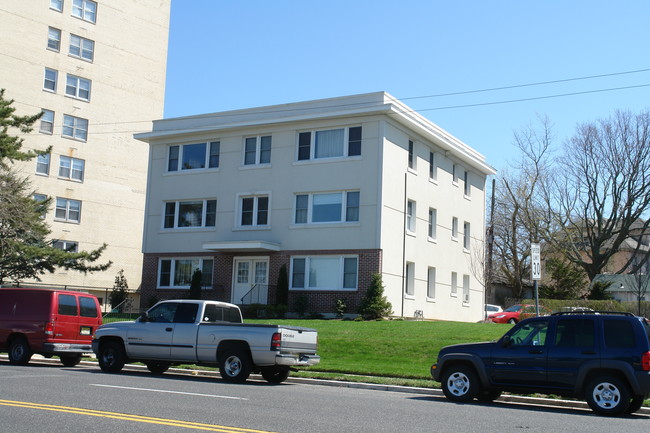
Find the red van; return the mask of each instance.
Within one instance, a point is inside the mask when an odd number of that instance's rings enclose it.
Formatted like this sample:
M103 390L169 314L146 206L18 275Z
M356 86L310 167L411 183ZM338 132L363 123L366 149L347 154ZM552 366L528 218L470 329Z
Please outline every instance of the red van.
M40 354L46 357L57 355L65 366L71 367L79 363L83 353L91 353L92 336L97 327L102 324L101 309L97 298L89 294L64 290L33 288L0 288L0 351L8 352L10 363L16 365L26 365L34 354Z

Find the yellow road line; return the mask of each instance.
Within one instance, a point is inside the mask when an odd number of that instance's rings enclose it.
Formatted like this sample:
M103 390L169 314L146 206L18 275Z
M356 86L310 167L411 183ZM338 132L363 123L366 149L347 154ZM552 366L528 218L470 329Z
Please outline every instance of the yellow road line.
M272 433L267 431L206 424L170 419L143 416L111 412L71 407L25 402L6 400L0 399L0 405L25 408L68 413L91 416L145 423L181 427L190 429L228 433Z

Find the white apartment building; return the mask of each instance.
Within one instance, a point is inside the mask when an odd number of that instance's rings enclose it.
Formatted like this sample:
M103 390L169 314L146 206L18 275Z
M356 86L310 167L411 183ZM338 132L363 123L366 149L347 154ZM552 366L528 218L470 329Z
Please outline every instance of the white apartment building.
M149 169L143 245L144 259L142 294L143 302L187 295L193 269L202 269L206 297L237 303L275 303L277 279L282 265L288 269L290 312L299 298L307 302L307 312L331 314L337 299L345 299L350 314L355 313L374 273L381 273L394 316L478 322L483 316L484 292L479 255L484 243L486 177L495 173L483 156L385 92L358 95L154 121L153 130L135 137L150 144Z
M51 154L18 165L21 172L29 177L37 197L52 197L53 203L45 218L57 247L81 251L91 251L106 243L107 247L99 262L113 261L112 267L105 272L84 274L72 271L61 271L41 277L44 283L90 288L111 288L119 270L123 269L131 290L139 289L142 266L141 250L148 154L148 146L133 138L133 132L150 130L151 120L162 117L163 108L170 7L170 0L120 0L102 1L80 0L5 0L0 3L0 36L3 42L0 48L0 87L7 89L4 97L15 100L14 105L20 115L45 112L32 133L23 136L25 148L42 150L52 145ZM96 294L102 299L107 291L98 290Z

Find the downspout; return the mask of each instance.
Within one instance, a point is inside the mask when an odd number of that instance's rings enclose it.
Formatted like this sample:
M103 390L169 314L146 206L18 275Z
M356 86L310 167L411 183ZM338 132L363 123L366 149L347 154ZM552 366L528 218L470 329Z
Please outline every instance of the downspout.
M402 234L403 238L402 261L403 265L402 274L402 282L401 305L401 318L404 318L405 297L406 279L405 271L406 267L405 257L406 243L407 212L408 203L407 188L407 179L408 173L405 173L404 180L404 189L403 228Z

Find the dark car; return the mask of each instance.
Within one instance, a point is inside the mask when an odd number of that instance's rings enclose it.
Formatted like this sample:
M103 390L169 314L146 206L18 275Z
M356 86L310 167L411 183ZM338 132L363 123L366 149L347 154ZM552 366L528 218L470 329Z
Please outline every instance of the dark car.
M499 341L448 346L440 350L437 363L430 368L433 378L441 383L443 392L448 399L457 402L468 402L475 398L481 401L493 401L503 392L554 394L585 399L594 412L604 415L617 415L638 411L650 393L650 324L647 319L636 317L628 313L595 312L591 314L576 314L558 313L548 316L527 319L514 326Z

